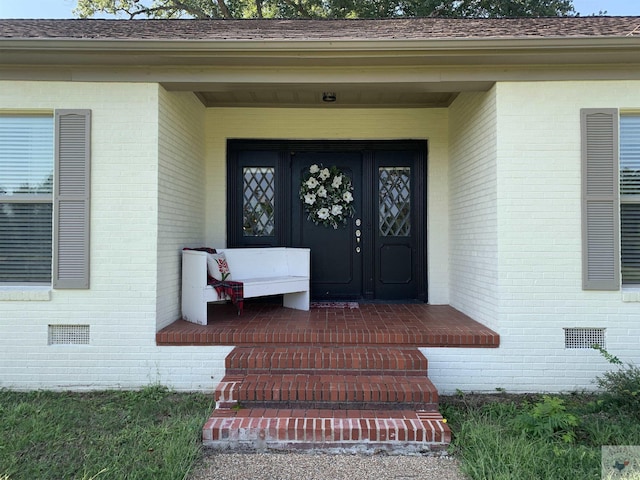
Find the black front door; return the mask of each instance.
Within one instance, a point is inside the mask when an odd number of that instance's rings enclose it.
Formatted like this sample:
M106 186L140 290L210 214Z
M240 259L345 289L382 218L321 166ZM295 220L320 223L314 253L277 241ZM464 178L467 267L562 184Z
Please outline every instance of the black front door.
M307 247L311 249L312 299L426 300L426 144L422 142L244 142L229 144L229 195L228 246L282 245ZM300 195L301 186L313 165L324 168L335 168L351 181L353 188L353 215L335 228L312 221Z
M311 248L311 285L312 297L318 299L358 299L362 297L363 289L361 230L358 224L362 222L362 154L358 152L295 152L292 156L292 185L291 189L292 201L292 245ZM332 167L337 168L342 176L347 177L340 181L350 181L353 187L352 202L354 210L353 217L346 218L346 224L339 224L336 228L315 223L310 217L317 216L318 208L306 209L304 199L300 198L300 186L314 164L320 171ZM331 177L327 177L326 183L331 184ZM312 178L322 178L315 174Z

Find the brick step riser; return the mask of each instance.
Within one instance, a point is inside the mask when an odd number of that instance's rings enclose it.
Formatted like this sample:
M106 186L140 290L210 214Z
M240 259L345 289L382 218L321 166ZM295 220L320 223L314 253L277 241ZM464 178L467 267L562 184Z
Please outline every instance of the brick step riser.
M348 372L391 372L395 375L418 374L427 375L428 361L417 349L382 348L361 348L351 349L347 347L336 349L321 347L292 347L288 350L255 347L255 348L238 348L225 359L226 372L243 373L273 372L288 371L295 372L320 370L325 371Z
M295 375L299 374L310 375L317 375L329 372L333 375L378 375L406 376L413 377L417 376L424 377L428 376L426 370L405 370L373 369L369 370L363 369L340 369L318 368L285 368L281 369L275 368L226 368L225 372L229 375L260 375L264 374L283 375Z
M299 391L301 390L285 391L281 390L271 391L250 390L248 391L239 391L235 397L242 406L251 403L262 403L267 402L275 404L279 402L291 404L300 403L319 403L341 405L346 405L350 403L375 404L383 405L388 404L401 403L409 405L414 404L438 404L438 398L431 392L390 392L386 391L376 392L351 391L337 392ZM388 407L393 408L393 404Z
M251 402L271 403L284 402L291 404L298 402L310 403L339 404L358 403L395 404L393 403L424 405L438 404L438 392L427 377L355 376L307 376L303 375L283 376L257 375L253 376L229 375L217 386L214 397L219 407L229 407L237 403L244 404Z
M357 452L369 451L373 452L381 450L400 453L431 451L445 448L451 439L450 431L437 413L421 412L414 418L303 418L289 417L273 418L261 416L237 417L232 413L221 412L219 416L210 418L203 430L203 442L205 446L220 449L268 450L273 449L289 450L293 449L330 451L338 449Z
M393 411L413 409L414 410L423 410L433 412L438 411L438 402L367 402L349 401L345 402L301 401L271 401L267 400L263 401L252 401L242 400L238 402L222 402L218 404L218 408L259 408L282 409L328 409L345 411L354 409L361 410Z

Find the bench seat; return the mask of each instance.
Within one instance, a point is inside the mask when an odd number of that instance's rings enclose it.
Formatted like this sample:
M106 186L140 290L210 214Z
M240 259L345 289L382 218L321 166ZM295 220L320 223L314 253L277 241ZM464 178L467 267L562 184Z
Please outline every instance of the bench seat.
M284 247L265 247L263 248L246 248L220 249L216 251L224 253L231 273L231 279L243 283L243 298L250 298L283 294L283 307L309 311L310 255L309 249ZM186 320L200 324L207 324L207 303L227 300L220 297L214 287L207 284L207 259L208 253L194 250L183 250L182 293L182 317Z

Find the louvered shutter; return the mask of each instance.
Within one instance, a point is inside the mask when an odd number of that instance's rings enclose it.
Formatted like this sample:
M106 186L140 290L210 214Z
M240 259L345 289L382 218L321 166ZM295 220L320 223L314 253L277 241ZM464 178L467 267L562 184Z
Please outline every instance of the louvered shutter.
M614 109L582 109L581 114L582 156L582 184L583 290L618 290L620 286L620 244L618 182L619 177L618 164L618 111Z
M85 289L89 288L89 223L90 199L89 195L90 185L90 110L58 110L55 114L55 179L54 202L54 239L53 288Z

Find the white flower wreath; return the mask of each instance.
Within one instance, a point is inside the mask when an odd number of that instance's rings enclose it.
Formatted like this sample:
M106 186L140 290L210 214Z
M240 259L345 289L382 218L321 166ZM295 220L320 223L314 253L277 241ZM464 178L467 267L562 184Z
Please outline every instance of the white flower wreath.
M350 178L335 166L326 168L321 165L313 164L303 177L300 189L300 198L303 202L309 220L318 225L331 226L336 230L340 224L346 224L348 219L354 215L355 210L353 206L353 187Z

